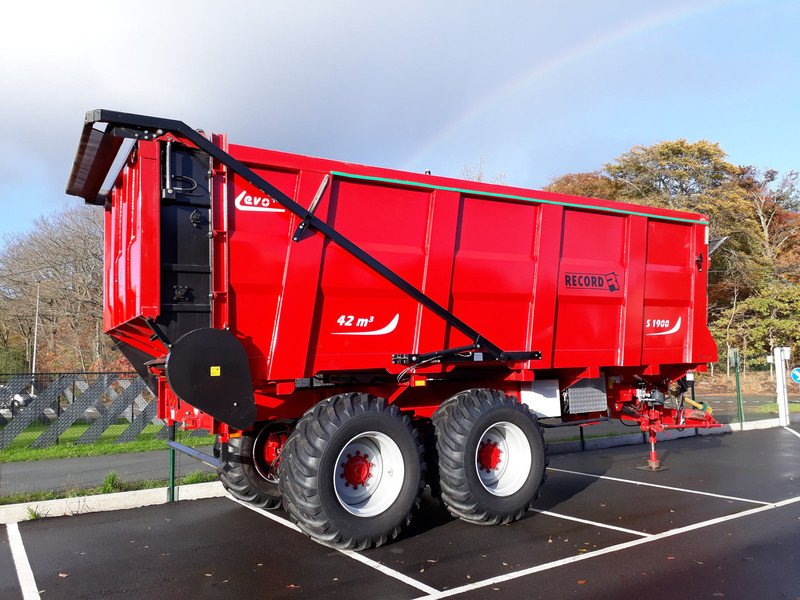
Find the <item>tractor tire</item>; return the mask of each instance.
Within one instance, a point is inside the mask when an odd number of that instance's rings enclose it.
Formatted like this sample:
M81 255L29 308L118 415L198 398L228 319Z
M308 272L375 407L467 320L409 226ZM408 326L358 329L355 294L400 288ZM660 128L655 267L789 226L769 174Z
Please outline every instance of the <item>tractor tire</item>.
M264 427L259 432L245 433L239 438L230 438L227 447L227 460L218 471L219 478L224 488L235 498L263 509L272 510L281 506L281 493L277 477L270 475L264 464L258 457L254 458L254 451L259 452L262 440L269 432L269 427ZM221 454L216 443L214 451L215 456L221 459Z
M441 499L441 490L439 486L438 463L438 455L436 447L435 429L430 419L425 418L423 419L415 419L413 422L415 428L418 432L424 449L424 460L426 465L425 480L430 489L431 496L436 499Z
M458 394L444 403L432 417L436 432L441 498L451 515L471 523L490 525L507 523L517 520L527 512L538 495L546 477L547 457L542 429L537 419L526 406L500 391L488 389L471 389Z
M280 485L283 495L283 504L292 519L302 531L321 544L338 549L360 550L381 545L395 538L411 521L413 512L418 508L424 485L423 445L409 418L384 399L361 393L346 393L334 396L319 403L303 416L286 442L280 466Z

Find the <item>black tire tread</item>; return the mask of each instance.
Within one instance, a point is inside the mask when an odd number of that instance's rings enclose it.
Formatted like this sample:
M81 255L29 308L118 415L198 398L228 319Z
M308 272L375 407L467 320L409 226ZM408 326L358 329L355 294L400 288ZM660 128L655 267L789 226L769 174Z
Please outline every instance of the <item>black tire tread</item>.
M244 466L252 463L253 457L243 447L249 445L252 449L252 444L245 444L247 433L241 437L230 438L228 442L228 461L218 472L218 476L224 488L235 498L242 501L267 510L277 509L281 504L281 498L278 485L268 481L255 482L253 478L259 476L255 473L248 473L254 469L248 469Z
M437 409L432 418L436 431L436 443L438 458L439 480L442 501L451 515L469 522L484 525L505 524L521 518L530 508L539 495L547 476L548 456L542 428L527 406L498 390L478 388L464 391L448 399ZM463 449L470 431L470 427L489 407L502 407L511 408L529 416L542 439L544 468L535 495L528 504L512 512L497 512L486 509L478 502L469 488L467 478L467 468L474 468L465 461Z
M335 548L360 551L372 547L376 547L396 538L404 527L409 525L420 503L420 497L425 485L424 476L425 464L422 458L424 449L417 432L411 425L409 417L401 414L398 408L379 398L363 393L352 392L334 396L318 403L301 418L285 445L280 470L280 477L284 508L298 527L318 543ZM389 531L372 537L340 531L326 515L317 488L316 476L322 455L331 436L346 422L356 416L370 412L378 412L390 415L401 421L409 429L420 457L421 473L418 491L412 506L404 518Z

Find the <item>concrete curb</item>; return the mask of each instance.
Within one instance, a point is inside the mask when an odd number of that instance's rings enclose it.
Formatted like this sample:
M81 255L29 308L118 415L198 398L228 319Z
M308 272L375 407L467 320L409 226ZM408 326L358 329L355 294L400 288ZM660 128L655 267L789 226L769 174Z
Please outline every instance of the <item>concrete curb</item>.
M29 520L29 509L44 517L68 516L88 513L130 509L153 505L163 504L167 502L167 487L141 490L68 498L0 506L0 524L6 524ZM225 496L226 492L219 481L179 486L175 487L175 500L195 500Z
M583 448L580 441L558 442L549 442L548 447L548 455L562 454L590 450L607 449L613 447L646 444L648 440L641 431L629 434L600 438L585 439ZM718 428L704 429L689 428L682 431L674 430L669 430L658 433L657 441L666 441L688 437L711 435L718 435L743 431L773 428L780 426L778 419L766 419L752 422L726 424Z

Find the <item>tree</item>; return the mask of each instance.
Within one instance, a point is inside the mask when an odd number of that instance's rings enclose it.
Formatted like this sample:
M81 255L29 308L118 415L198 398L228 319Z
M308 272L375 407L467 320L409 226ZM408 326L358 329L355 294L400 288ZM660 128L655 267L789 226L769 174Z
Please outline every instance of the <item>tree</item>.
M553 179L543 190L565 194L614 200L620 196L620 183L607 175L598 171L587 173L571 173Z
M102 257L103 241L102 212L95 208L78 206L65 209L51 216L37 218L30 232L7 238L0 252L0 344L3 348L21 350L29 363L31 358L37 293L40 299L38 352L37 356L38 370L87 370L98 366L111 357L112 353L100 335L102 327Z
M800 244L800 191L798 187L798 173L793 171L779 179L777 171L769 169L762 172L751 166L742 168L738 175L738 183L750 204L758 226L754 234L756 240L759 257L770 279L778 279L798 283L800 275L796 252Z
M460 175L462 179L478 182L485 182L497 184L504 184L506 177L504 173L496 173L491 179L487 179L485 172L485 160L482 156L476 165L466 164L462 167Z
M729 347L740 347L743 358L751 364L757 366L766 364L766 357L771 354L776 346L791 346L794 354L800 350L800 328L796 322L800 313L800 285L773 284L763 288L760 292L725 310L722 316L711 329L718 340L724 335ZM720 327L727 320L727 332L723 334Z
M725 160L725 154L718 144L702 140L692 143L681 139L674 141L664 141L648 147L636 146L605 166L607 175L619 183L621 198L649 201L679 210L695 210L699 199L732 182L738 170L735 166Z

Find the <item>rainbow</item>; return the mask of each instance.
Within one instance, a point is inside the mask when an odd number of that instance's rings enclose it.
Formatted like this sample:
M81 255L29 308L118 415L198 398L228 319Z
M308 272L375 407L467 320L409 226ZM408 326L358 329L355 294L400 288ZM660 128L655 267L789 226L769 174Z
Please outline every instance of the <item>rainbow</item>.
M601 50L642 34L706 13L714 12L724 7L743 2L734 0L716 0L689 6L666 7L601 35L588 39L586 42L516 75L478 100L440 129L404 161L403 170L413 170L433 154L435 150L456 133L464 129L474 120L502 100L535 81L544 78Z

